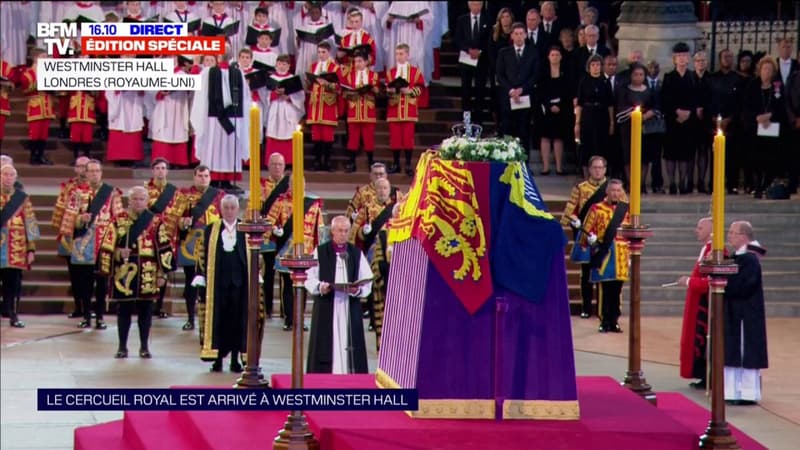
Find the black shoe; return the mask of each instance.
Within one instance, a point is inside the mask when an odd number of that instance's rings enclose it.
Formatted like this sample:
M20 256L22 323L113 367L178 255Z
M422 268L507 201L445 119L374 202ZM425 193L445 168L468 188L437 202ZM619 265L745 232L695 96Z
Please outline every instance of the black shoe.
M182 326L182 330L186 331L193 330L194 330L195 326L193 322L194 321L188 321Z
M162 311L158 314L158 316L159 318L164 319L169 317L169 316L166 312Z
M210 369L211 372L222 372L222 362L219 360L215 360Z
M753 192L753 198L756 199L762 199L763 197L763 192L759 190L757 190Z
M83 328L83 329L92 327L91 326L91 324L89 320L83 320L78 324L78 328Z
M321 170L321 164L318 162L320 161L314 161L309 171L316 172Z
M309 327L305 325L303 327L303 331L309 331Z
M416 174L415 173L413 169L407 169L405 172L407 176L412 177Z
M347 173L351 173L355 172L356 168L356 165L353 163L347 163L345 166L345 172Z
M543 171L539 174L542 176L546 176L550 175L551 171L549 170L545 171Z
M21 321L16 318L10 320L10 326L16 328L25 328L25 324Z
M399 165L392 164L388 169L387 172L387 174L396 174L401 172Z
M695 382L689 383L689 387L696 389L704 390L708 387L707 386L706 380L702 379Z
M43 165L47 165L49 166L55 164L45 156L43 154L42 156L38 158L40 164Z
M598 328L598 332L603 333L607 333L609 330L606 326L602 325L601 324Z
M705 194L709 193L706 189L705 187L701 186L697 189L698 193Z
M622 333L623 331L621 328L618 324L615 324L613 327L609 328L609 330L608 331L616 333Z
M557 176L563 176L567 175L567 173L563 171L556 170L556 172L555 172Z
M583 311L580 315L581 318L586 319L590 318L591 316L591 314L584 312Z
M677 195L678 193L678 191L676 186L677 185L671 184L669 190L669 194L672 195Z
M69 315L68 314L68 318L78 318L83 317L83 313L81 312L76 312L78 311L74 312Z
M243 372L243 369L241 365L238 361L231 361L229 368L231 372L235 373L239 373Z
M107 329L107 325L105 324L103 320L99 319L96 322L95 330L96 329L100 330L104 330Z
M293 327L290 325L285 324L282 328L284 332L285 331L291 331Z
M127 358L128 356L128 350L126 349L120 349L115 353L114 358L118 359Z
M142 358L148 359L152 358L152 354L150 353L148 349L140 349L139 353L139 357Z
M730 189L728 189L727 192L730 195L737 195L739 194L738 189L734 188Z
M375 327L374 324L369 324L368 329L368 331L372 332L375 331Z

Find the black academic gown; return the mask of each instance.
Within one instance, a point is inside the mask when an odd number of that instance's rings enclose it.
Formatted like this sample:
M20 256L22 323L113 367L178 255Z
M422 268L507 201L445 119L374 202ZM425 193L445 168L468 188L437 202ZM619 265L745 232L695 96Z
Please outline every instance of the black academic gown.
M332 373L333 367L333 316L334 292L314 297L307 365L307 373ZM350 296L350 336L352 336L353 358L353 373L368 373L366 348L361 309L360 298ZM336 263L337 256L334 250L332 241L318 246L319 281L334 284ZM357 280L361 255L361 251L354 245L347 243L347 257L348 281L352 282Z
M222 234L224 227L221 221L216 224L208 225L205 230L205 263L209 264L211 252L214 252L213 279L210 272L211 267L204 267L209 293L213 292L213 306L206 306L208 312L213 311L213 321L212 348L218 350L220 357L224 357L233 350L242 353L246 351L247 328L248 282L246 239L245 233L237 230L237 239L233 252L224 252ZM214 249L209 248L212 233L217 233L217 241Z
M734 255L733 259L738 266L738 273L729 277L724 296L725 367L741 367L749 369L759 369L768 367L765 307L762 280L762 272L758 256L749 250L745 254ZM741 342L742 328L744 333L744 355L741 351Z

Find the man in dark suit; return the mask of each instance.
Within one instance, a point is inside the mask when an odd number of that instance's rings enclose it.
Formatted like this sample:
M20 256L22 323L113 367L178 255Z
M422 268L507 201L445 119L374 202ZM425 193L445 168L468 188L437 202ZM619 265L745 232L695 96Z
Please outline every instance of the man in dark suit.
M604 57L610 54L610 51L606 47L599 45L599 28L595 25L589 25L584 29L584 34L586 41L586 45L581 47L577 51L577 59L578 61L576 79L580 79L584 77L587 72L586 64L590 56L597 54Z
M530 101L534 94L534 88L536 81L536 76L539 72L539 56L535 48L527 43L526 37L526 26L521 23L515 23L512 27L511 39L513 44L502 49L498 55L496 70L497 81L500 87L500 92L507 95L508 99L500 101L503 106L502 112L503 134L511 135L519 138L523 147L528 151L530 147L530 127L531 107L512 109L512 103L518 105L524 100Z
M544 1L541 6L541 11L542 27L545 39L545 51L547 51L551 45L557 45L559 42L559 35L563 25L556 15L556 6L554 1Z
M792 52L792 44L788 38L781 38L778 42L779 50L778 61L778 72L774 75L775 81L781 81L785 89L788 84L788 81L795 72L800 71L800 64L797 59L793 59L791 56Z
M534 47L541 58L546 50L547 43L541 23L541 15L537 9L530 9L526 14L526 46Z
M488 52L491 29L490 18L481 11L482 7L482 1L468 1L469 12L459 17L456 26L455 41L460 52L468 54L472 61L477 61L477 66L472 66L465 63L458 64L461 74L461 87L462 111L471 111L473 121L480 123L485 109L485 86L487 81L489 58ZM475 84L473 90L473 80Z
M664 193L663 187L662 158L663 133L654 133L649 135L646 141L647 145L658 149L654 152L656 156L652 162L651 171L652 189L653 193ZM661 111L661 94L662 82L659 78L660 70L660 65L656 60L650 60L647 65L647 72L646 83L648 87L653 93L654 103L654 107L657 111Z
M608 157L608 170L611 177L620 178L624 178L624 159L622 153L621 138L619 134L619 127L614 126L614 134L609 137L608 143L609 147L607 151ZM609 54L604 57L603 70L603 76L611 91L614 102L613 106L615 115L618 112L616 106L618 95L623 88L620 77L617 74L618 61L616 56Z

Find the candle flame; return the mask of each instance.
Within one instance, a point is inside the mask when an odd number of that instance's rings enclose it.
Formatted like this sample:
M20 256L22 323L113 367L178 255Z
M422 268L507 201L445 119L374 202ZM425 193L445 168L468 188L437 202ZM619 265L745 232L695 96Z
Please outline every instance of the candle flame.
M302 125L298 124L296 128L296 132L297 131L299 132L302 131Z
M723 134L723 130L722 132L721 128L718 128L717 132L717 136L722 136Z
M635 111L639 112L640 110L640 106L637 105L635 108Z
M259 107L257 102L253 101L255 102L252 102L251 110L252 109L257 109Z

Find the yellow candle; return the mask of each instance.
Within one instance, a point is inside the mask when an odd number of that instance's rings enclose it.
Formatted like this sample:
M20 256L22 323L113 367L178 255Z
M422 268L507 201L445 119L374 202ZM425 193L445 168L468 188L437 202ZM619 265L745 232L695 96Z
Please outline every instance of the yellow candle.
M719 129L715 137L713 149L714 157L713 165L714 169L712 205L713 234L712 245L712 250L723 250L725 239L725 215L724 211L725 193L725 136Z
M298 125L297 129L292 135L292 145L293 149L292 160L292 200L293 222L292 226L293 240L293 244L303 244L304 230L303 224L304 214L303 206L304 202L304 182L303 147L303 136L302 127Z
M637 106L631 115L631 131L630 180L630 207L631 215L640 216L641 198L641 171L642 119L642 113L640 107Z
M261 117L261 112L257 104L254 102L250 110L250 137L250 163L249 176L250 198L249 206L251 211L259 211L261 206L260 153Z

